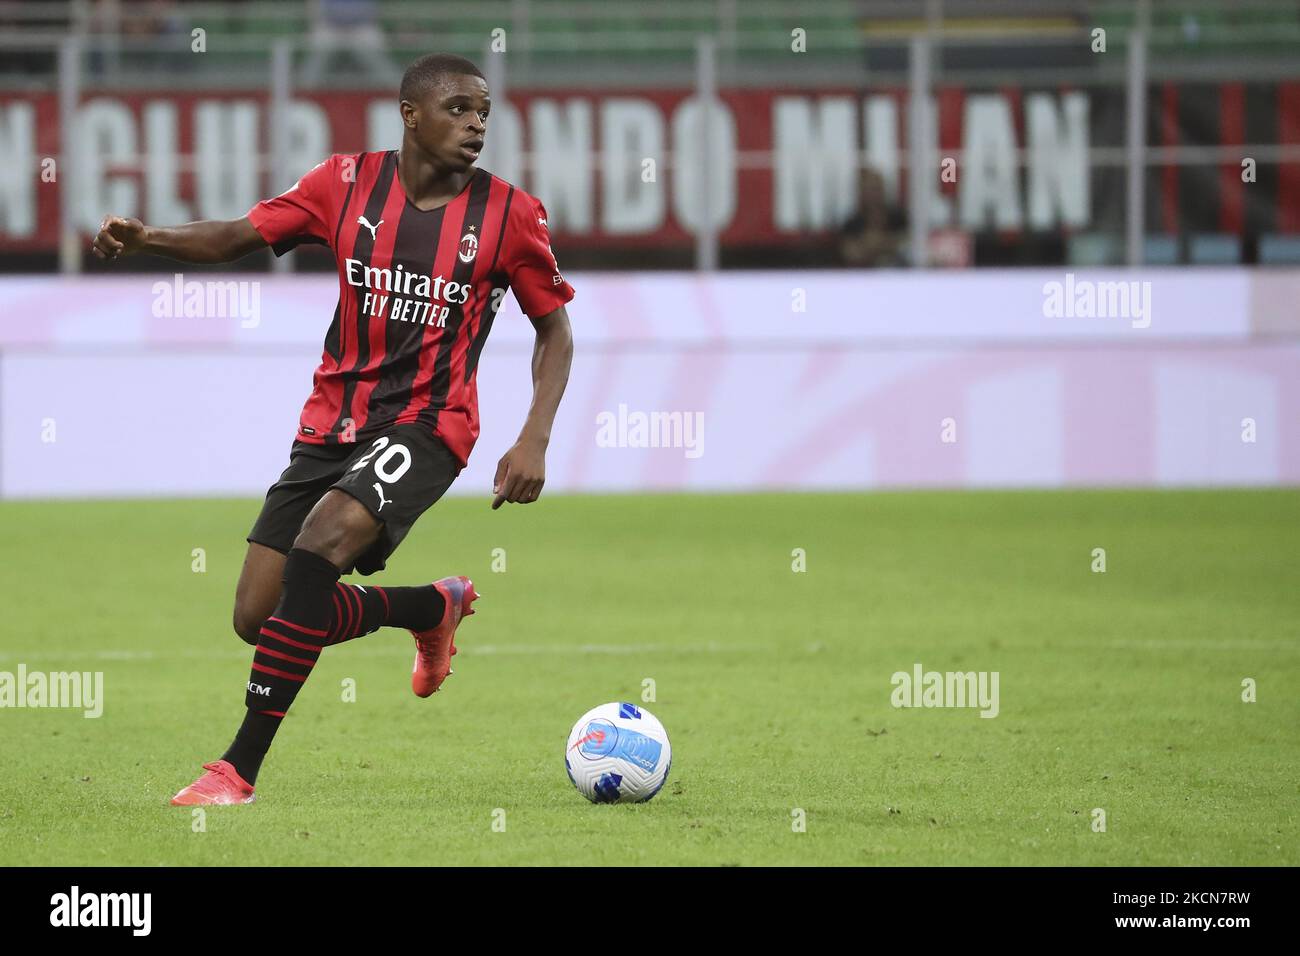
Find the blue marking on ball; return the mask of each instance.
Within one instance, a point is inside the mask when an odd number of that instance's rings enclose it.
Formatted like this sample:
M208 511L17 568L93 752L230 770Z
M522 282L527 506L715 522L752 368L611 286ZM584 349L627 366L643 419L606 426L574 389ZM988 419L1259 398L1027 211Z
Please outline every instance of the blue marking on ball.
M595 803L614 803L618 801L620 796L619 787L623 778L619 774L608 772L601 775L594 787Z

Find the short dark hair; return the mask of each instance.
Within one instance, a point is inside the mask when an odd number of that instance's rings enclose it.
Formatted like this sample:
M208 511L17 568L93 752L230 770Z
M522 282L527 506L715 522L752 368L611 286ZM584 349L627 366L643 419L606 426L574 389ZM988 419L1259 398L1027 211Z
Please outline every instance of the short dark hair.
M400 86L399 99L415 102L422 98L437 86L442 77L449 75L472 75L486 80L485 76L473 62L461 56L445 53L436 53L423 56L411 63L405 71Z

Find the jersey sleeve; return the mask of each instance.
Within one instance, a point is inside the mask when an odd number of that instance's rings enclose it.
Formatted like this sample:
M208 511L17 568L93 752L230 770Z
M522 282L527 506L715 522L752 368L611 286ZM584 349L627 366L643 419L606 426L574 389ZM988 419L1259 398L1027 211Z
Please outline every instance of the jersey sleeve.
M574 291L561 274L551 248L545 206L536 198L523 194L522 201L512 205L503 260L510 287L523 312L531 318L541 318L574 298Z
M333 215L331 200L339 181L339 156L335 155L322 162L302 176L294 186L278 196L258 203L246 214L251 223L279 256L302 243L330 244Z

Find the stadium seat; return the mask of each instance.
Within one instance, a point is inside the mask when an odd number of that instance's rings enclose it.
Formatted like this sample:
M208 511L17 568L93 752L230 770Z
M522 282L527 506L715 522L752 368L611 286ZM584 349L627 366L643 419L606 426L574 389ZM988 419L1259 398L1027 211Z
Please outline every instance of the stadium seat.
M1283 235L1279 234L1267 234L1260 237L1258 251L1258 262L1262 265L1295 265L1300 264L1300 234Z
M1144 247L1144 264L1161 266L1166 265L1176 265L1179 260L1179 244L1177 236L1161 235L1148 235L1145 240Z
M1118 234L1092 233L1072 236L1068 241L1067 250L1067 261L1069 265L1085 267L1115 265L1123 263L1125 259L1124 238Z
M1188 263L1195 265L1235 265L1241 262L1241 241L1239 237L1231 234L1200 234L1190 237Z

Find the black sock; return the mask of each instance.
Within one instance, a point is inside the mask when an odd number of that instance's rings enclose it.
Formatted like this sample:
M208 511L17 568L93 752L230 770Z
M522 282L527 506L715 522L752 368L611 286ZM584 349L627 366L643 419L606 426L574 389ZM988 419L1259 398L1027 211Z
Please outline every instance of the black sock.
M222 758L232 764L241 777L251 785L255 783L260 767L283 718L265 713L249 710L234 740Z
M329 592L339 575L338 569L318 555L296 548L290 551L285 566L281 599L272 616L263 624L247 687L246 702L247 710L243 723L224 757L249 784L253 784L285 713L313 668L326 636L325 627L330 618Z
M375 586L356 586L337 581L333 584L332 603L332 617L328 628L327 643L331 645L348 641L372 633L387 623L389 604L385 589Z
M328 644L333 645L349 641L372 633L382 626L424 630L437 626L445 612L445 600L433 585L406 587L359 586L336 582L332 596L333 616L328 631Z
M445 600L439 591L431 584L417 587L395 587L383 589L389 601L387 625L417 630L427 630L437 626L445 613Z
M332 613L331 591L340 573L327 559L295 547L286 558L281 599L273 614L262 626L246 688L246 716L225 758L249 784L253 783L282 719L310 674L325 642Z
M246 706L249 710L264 711L283 716L310 675L322 649L329 641L328 631L333 617L332 592L341 572L327 560L314 553L296 547L290 550L285 562L281 598L275 610L262 626L247 685Z

